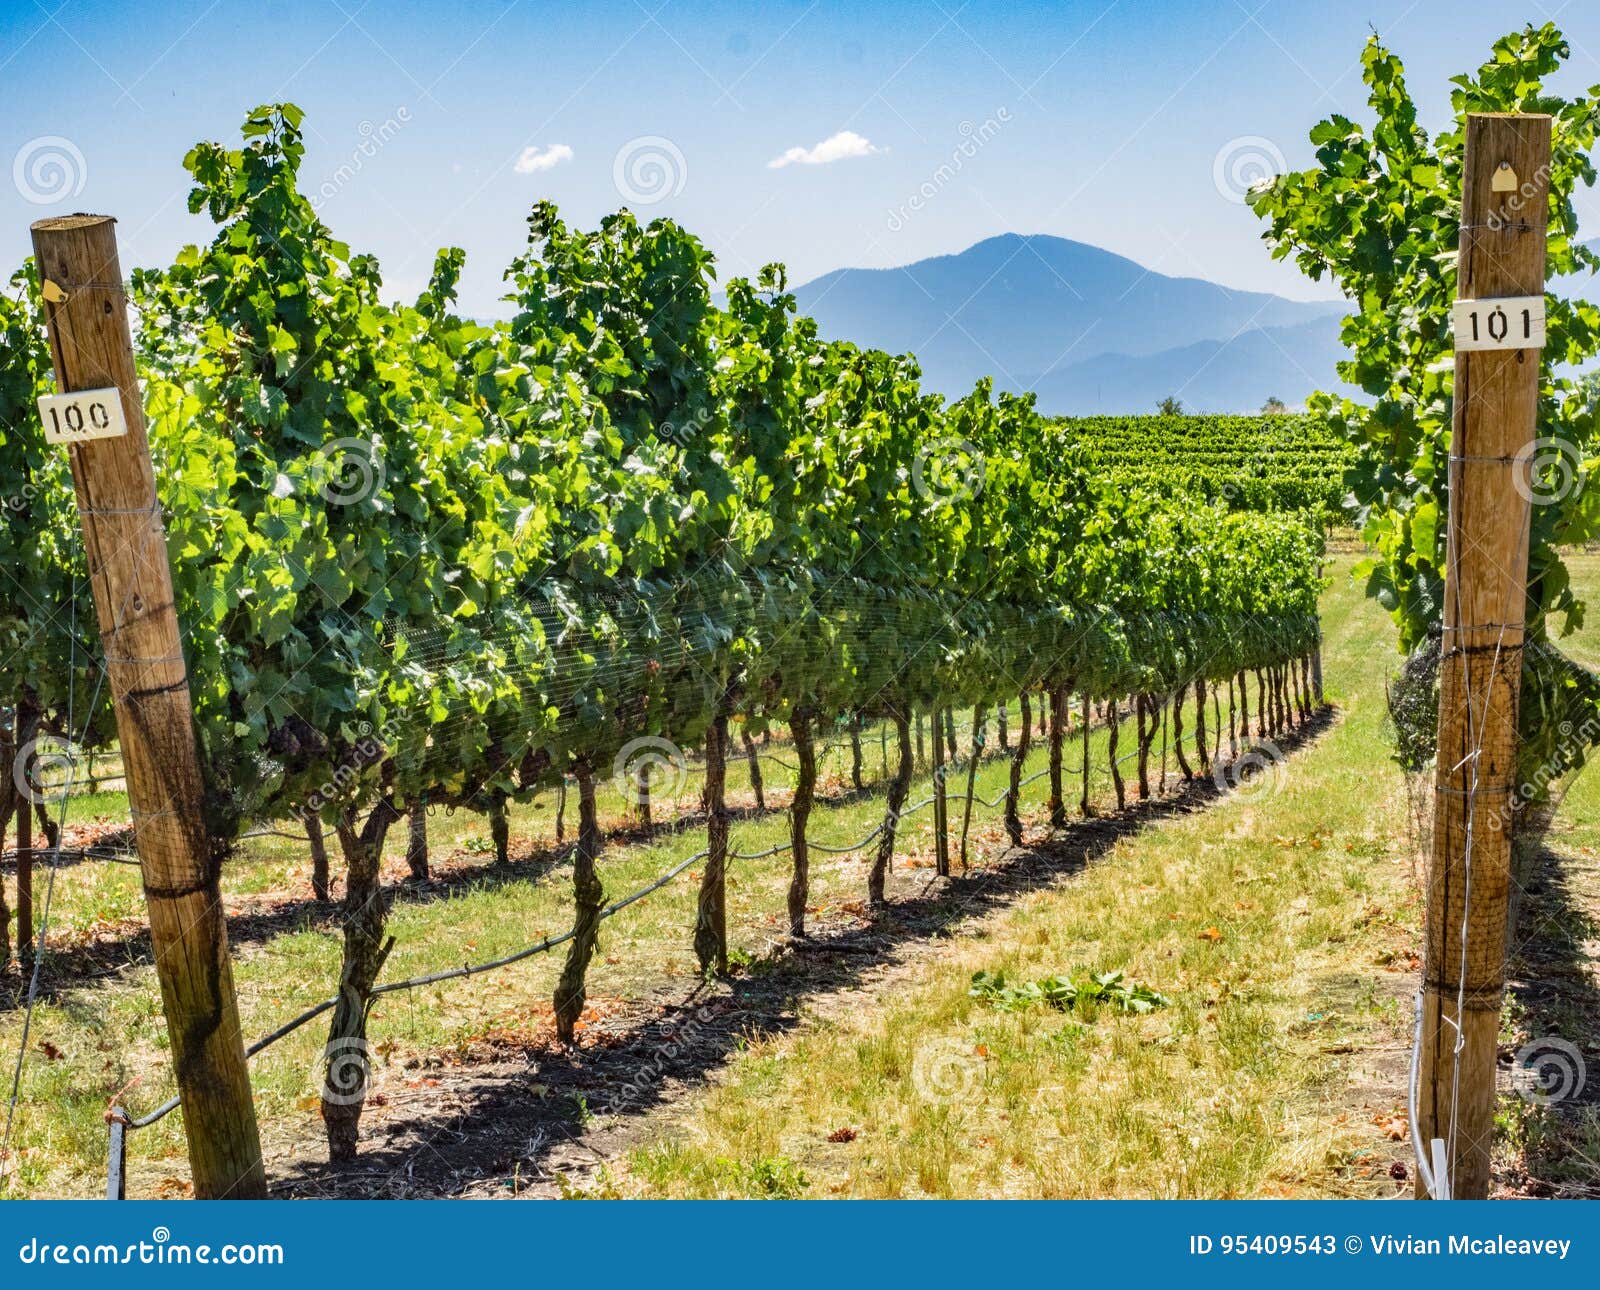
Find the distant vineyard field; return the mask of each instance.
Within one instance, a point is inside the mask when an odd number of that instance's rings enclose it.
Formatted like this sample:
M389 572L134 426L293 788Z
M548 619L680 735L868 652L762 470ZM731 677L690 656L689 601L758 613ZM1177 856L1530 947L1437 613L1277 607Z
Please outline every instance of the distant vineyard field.
M1329 523L1341 519L1345 472L1352 458L1352 447L1318 417L1283 415L1235 416L1151 416L1064 417L1050 422L1063 447L1077 447L1094 473L1167 493L1198 495L1236 509L1265 511L1308 510L1321 513Z

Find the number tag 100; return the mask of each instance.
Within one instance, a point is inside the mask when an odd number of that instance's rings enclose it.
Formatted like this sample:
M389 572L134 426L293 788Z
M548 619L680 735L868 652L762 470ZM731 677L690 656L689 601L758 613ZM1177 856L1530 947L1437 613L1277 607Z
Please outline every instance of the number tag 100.
M83 442L89 440L119 437L128 433L119 389L109 388L43 396L37 400L46 441L55 444Z
M1538 296L1458 300L1453 307L1452 323L1455 350L1462 351L1540 349L1544 348L1546 333L1546 301L1543 295Z

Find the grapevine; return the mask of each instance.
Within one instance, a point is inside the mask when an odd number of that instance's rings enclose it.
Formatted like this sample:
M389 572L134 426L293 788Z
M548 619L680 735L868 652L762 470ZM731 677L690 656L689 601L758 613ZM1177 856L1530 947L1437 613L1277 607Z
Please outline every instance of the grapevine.
M336 239L299 188L302 114L287 103L253 110L237 147L205 142L188 153L192 208L217 224L214 239L135 279L140 355L215 837L236 838L248 821L296 818L336 836L344 864L343 958L328 1053L360 1048L389 947L379 863L388 829L424 802L503 812L505 801L576 784L575 919L554 1004L560 1037L571 1040L606 899L595 793L644 739L706 751L708 842L694 946L707 971L726 967L720 891L729 857L722 773L732 736L787 724L803 772L791 818L790 931L805 935L811 745L817 731L882 718L895 725L899 756L867 894L880 903L910 777L912 717L968 706L978 716L1020 697L1054 713L1052 780L1059 792L1067 699L1136 707L1144 752L1147 716L1195 699L1201 740L1208 687L1242 688L1248 672L1273 694L1273 731L1311 707L1325 497L1314 488L1277 494L1270 514L1123 472L987 380L953 403L923 389L915 360L823 339L797 311L781 267L729 282L718 304L713 256L684 228L618 211L592 230L570 228L547 203L531 211L526 248L506 270L510 320L487 327L455 312L462 252L442 250L427 290L411 304L383 302L378 264ZM35 434L27 407L40 382L36 343L6 349L7 433ZM354 1154L365 1083L359 1069L322 1108L334 1157ZM29 449L51 480L54 515L72 513L63 469L34 440ZM59 653L5 674L9 693L28 676L66 687ZM14 323L37 343L36 311Z

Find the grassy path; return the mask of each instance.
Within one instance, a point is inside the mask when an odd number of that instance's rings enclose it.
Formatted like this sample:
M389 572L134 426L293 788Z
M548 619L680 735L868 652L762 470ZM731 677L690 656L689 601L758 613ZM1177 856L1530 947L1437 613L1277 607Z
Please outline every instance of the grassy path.
M105 1108L114 1098L141 1115L173 1092L164 1022L141 923L137 869L100 862L67 864L60 872L42 1006L36 1012L19 1107L15 1155L3 1186L26 1195L93 1195L105 1185ZM553 799L512 809L513 864L493 864L484 818L463 812L431 818L436 881L418 889L402 887L404 828L392 830L384 871L398 895L388 924L398 943L384 974L388 981L506 955L570 925L571 881L553 845ZM383 1142L414 1118L435 1116L429 1093L442 1085L436 1069L481 1074L485 1055L546 1054L553 1037L549 1004L560 956L546 955L501 972L387 997L371 1013L380 1092L363 1122L370 1137ZM339 939L334 911L309 900L309 863L298 839L268 836L248 843L223 874L243 1026L252 1039L329 995L337 977ZM588 1044L603 1044L699 984L691 944L697 870L607 923L589 981ZM252 1078L270 1168L292 1180L321 1155L318 1097L323 1026L313 1023L252 1061ZM783 911L789 858L736 863L728 882L731 958L744 977L758 976L789 955ZM848 746L836 743L822 762L812 841L836 846L860 839L882 822L882 796L850 789ZM612 899L641 887L703 846L703 829L691 822L684 830L616 840L603 857L602 876ZM811 922L821 932L866 926L865 887L870 854L816 854L812 859ZM133 1135L129 1161L131 1194L182 1193L186 1175L180 1114ZM891 900L916 899L928 889L932 864L932 812L924 810L906 821L889 889ZM732 831L734 851L758 853L788 838L783 811L742 815ZM16 975L0 986L0 1052L13 1052L22 1032ZM975 855L996 854L1004 842L999 810L979 808L972 823ZM789 798L788 748L777 741L765 766L770 808ZM1112 798L1102 729L1091 738L1091 796L1102 805ZM1004 790L1007 764L995 759L981 765L974 791L992 801ZM69 824L96 812L115 824L121 798L104 794L78 806ZM742 758L730 764L733 806L752 806ZM1046 784L1036 780L1023 795L1026 814L1041 816ZM698 793L693 772L676 789L676 806L687 809ZM621 827L624 803L613 789L604 820ZM583 1119L584 1093L564 1092L572 1118ZM925 773L914 781L911 801L926 799L931 783ZM868 775L879 769L871 732L864 749ZM1044 768L1044 745L1036 739L1029 773Z
M1405 1148L1394 1140L1417 921L1403 783L1385 756L1382 685L1390 661L1388 625L1337 570L1325 603L1327 687L1342 717L1313 744L1247 790L1124 839L1080 873L990 915L933 955L884 971L857 995L816 1002L799 1032L751 1044L716 1085L596 1178L593 1187L633 1195L1043 1196L1177 1196L1394 1194L1391 1168ZM1144 1016L1062 1013L1043 1006L1005 1012L969 996L969 978L980 969L1018 981L1119 970L1169 996L1172 1006Z

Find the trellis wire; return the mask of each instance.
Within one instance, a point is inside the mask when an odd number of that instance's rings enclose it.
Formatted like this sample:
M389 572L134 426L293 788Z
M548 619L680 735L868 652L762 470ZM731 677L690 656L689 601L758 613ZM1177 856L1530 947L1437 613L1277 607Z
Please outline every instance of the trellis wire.
M572 939L574 933L570 930L542 940L509 955L478 963L375 986L370 994L375 997L477 975L514 964L550 950ZM602 922L669 884L696 862L705 858L709 852L702 850L677 863L647 885L606 906L598 916ZM246 1057L253 1057L337 1005L336 997L321 1001L247 1047ZM123 1119L126 1129L141 1129L157 1122L181 1105L181 1098L173 1096L144 1117ZM841 855L861 849L882 832L882 823L857 842L843 848L812 842L807 845L817 850ZM792 849L792 843L787 843L758 853L729 852L729 859L758 860ZM929 806L935 799L931 796L899 813L901 820ZM1003 793L991 801L978 795L970 799L993 809L1009 795ZM1045 769L1020 782L1019 789L1049 773ZM966 800L964 795L951 795L949 801Z
M549 951L571 940L575 934L571 929L495 959L378 985L371 992L372 997L406 991L504 968ZM133 1118L122 1108L114 1106L108 1116L113 1144L108 1175L108 1194L120 1195L123 1166L120 1147L125 1148L127 1132L155 1124L181 1106L181 1097L175 1095L143 1117ZM677 863L643 887L604 907L598 921L606 920L671 883L710 852L703 849ZM246 1049L246 1058L253 1057L338 1005L336 997L322 1001L274 1029ZM878 824L861 839L842 847L810 841L810 848L829 854L848 854L862 849L883 832L887 822ZM945 801L972 802L993 810L1011 796L1010 788L990 799L977 795L941 793ZM755 853L729 852L729 860L758 860L793 850L792 840ZM897 822L933 805L941 794L935 794L897 812ZM1051 773L1048 766L1018 781L1017 792ZM969 752L968 765L974 757L982 759L982 744ZM1120 764L1140 754L1138 747L1116 762ZM962 762L951 762L948 774L956 774ZM1080 774L1081 767L1062 767L1064 773ZM12 1105L14 1110L17 1089L13 1088ZM39 966L35 963L35 988ZM841 741L828 749L845 746ZM262 830L260 836L274 831Z
M0 1138L0 1161L9 1160L11 1140L33 1017L37 1001L42 963L45 956L58 863L52 849L47 880L34 947L19 1048L8 1099L4 1131ZM75 675L77 667L77 634L78 574L74 565L69 626L69 678ZM107 673L101 668L85 715L82 739L86 739ZM67 712L67 730L72 731L76 721L75 703L76 687L69 685ZM68 796L64 792L56 837L58 844L71 806Z

